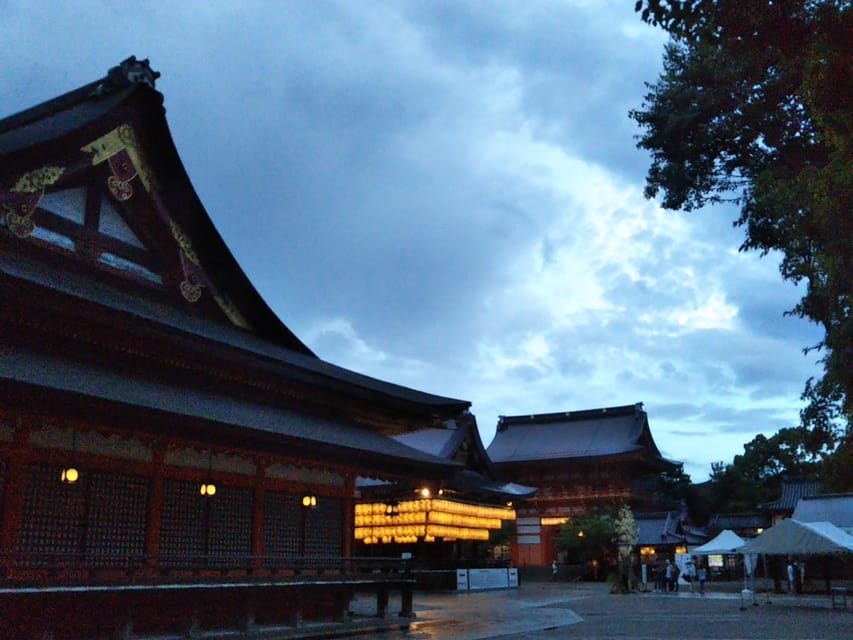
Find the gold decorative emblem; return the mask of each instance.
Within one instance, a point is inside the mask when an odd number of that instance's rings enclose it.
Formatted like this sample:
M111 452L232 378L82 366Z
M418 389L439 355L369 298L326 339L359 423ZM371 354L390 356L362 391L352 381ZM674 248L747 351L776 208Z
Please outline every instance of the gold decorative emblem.
M177 223L171 220L170 223L173 236L178 243L184 256L193 264L199 267L201 266L198 257L193 248L189 238Z
M228 318L234 325L247 330L251 329L251 326L230 299L219 296L213 296L216 302Z
M45 187L54 184L61 177L64 172L64 168L55 166L46 166L25 174L21 176L11 191L19 193L43 193Z
M195 303L200 299L202 292L202 287L200 284L193 282L189 279L188 279L181 282L179 286L182 295L188 302Z
M46 166L39 169L23 174L9 191L5 193L0 193L0 205L3 209L5 221L11 233L20 238L27 238L34 232L35 226L32 217L44 194L45 187L52 185L57 182L64 172L65 168L54 166Z
M138 143L133 128L127 124L123 124L85 146L81 150L88 153L93 153L92 164L96 165L108 161L112 174L108 179L108 186L112 194L119 200L123 201L128 199L134 194L130 182L138 176L146 191L151 191L153 176Z

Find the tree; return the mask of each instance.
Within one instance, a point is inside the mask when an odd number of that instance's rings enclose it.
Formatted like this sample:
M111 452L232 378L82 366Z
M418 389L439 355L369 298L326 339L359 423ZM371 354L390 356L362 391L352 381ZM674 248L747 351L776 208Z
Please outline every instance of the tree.
M753 511L757 505L768 500L770 496L764 490L761 482L755 478L744 475L733 464L721 462L712 463L712 470L710 475L711 485L710 508L713 513L740 513Z
M689 518L692 522L701 523L706 522L710 514L710 506L708 500L698 492L696 486L691 481L690 475L685 473L682 466L673 471L665 471L658 476L658 491L660 495L669 501L686 504Z
M822 477L826 458L835 446L836 438L834 432L820 427L810 428L800 426L782 429L768 438L760 433L744 446L744 454L736 455L730 465L720 462L712 464L712 478L711 508L717 512L734 512L751 511L760 503L769 501L778 496L783 476L802 476Z
M614 533L619 548L618 553L620 584L627 592L633 591L633 580L631 564L631 560L633 549L639 540L639 530L629 505L623 505L619 510L614 521Z
M612 518L596 514L588 514L571 518L568 522L559 527L557 539L557 548L570 553L578 562L583 563L609 556L614 549L613 542L615 535L614 522Z
M629 114L644 129L637 145L653 154L645 189L647 197L662 195L663 207L691 211L708 203L733 202L741 208L736 224L744 227L746 235L741 250L780 251L782 278L807 284L804 296L790 312L819 324L825 332L819 344L806 347L822 350L823 378L806 389L807 411L818 412L833 404L848 430L853 418L853 313L853 96L853 4L848 0L640 0L635 6L645 22L662 27L672 36L664 51L663 72L646 96L642 107Z

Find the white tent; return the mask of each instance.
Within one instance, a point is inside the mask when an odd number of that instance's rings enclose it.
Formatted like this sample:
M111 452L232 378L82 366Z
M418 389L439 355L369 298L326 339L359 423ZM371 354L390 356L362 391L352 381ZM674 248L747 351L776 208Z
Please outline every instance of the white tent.
M789 554L796 555L853 553L853 537L829 522L801 522L791 519L785 519L753 539L748 541L738 551L745 554Z
M731 530L725 529L719 533L716 537L702 545L691 549L689 553L693 555L730 554L735 553L739 553L741 548L745 543L744 539L739 536Z

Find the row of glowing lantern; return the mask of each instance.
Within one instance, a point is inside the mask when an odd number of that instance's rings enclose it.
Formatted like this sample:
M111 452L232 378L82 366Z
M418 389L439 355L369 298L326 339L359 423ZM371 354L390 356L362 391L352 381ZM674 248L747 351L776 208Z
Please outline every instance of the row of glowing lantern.
M365 538L361 541L365 544L391 543L392 542L403 544L407 544L416 543L420 539L416 536L385 536L381 537L371 537ZM431 536L425 536L423 541L430 543L435 541L435 538ZM444 541L453 541L453 538L445 538Z
M425 511L400 514L396 516L390 516L382 514L366 515L355 515L355 526L386 526L429 523L476 528L497 529L501 528L501 520L497 518L487 518L434 511Z
M458 515L503 520L515 520L516 515L514 509L507 507L493 507L456 502L445 499L419 499L401 501L397 503L367 503L355 505L355 515L383 515L400 518L408 514L430 512L439 512Z
M489 540L489 530L473 528L429 524L427 525L406 525L371 527L355 527L354 538L361 541L370 538L383 538L392 537L396 539L405 537L410 538L449 538L467 540Z

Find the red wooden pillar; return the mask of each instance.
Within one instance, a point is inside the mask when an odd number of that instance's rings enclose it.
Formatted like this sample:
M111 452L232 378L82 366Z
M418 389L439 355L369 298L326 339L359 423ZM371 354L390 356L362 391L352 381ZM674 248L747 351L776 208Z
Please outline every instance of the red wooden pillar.
M354 476L348 476L346 482L346 495L343 500L343 530L342 551L343 557L348 558L352 557L354 541L354 528L355 500L354 496L355 490L355 480Z
M25 426L23 418L17 416L13 440L13 452L6 462L6 467L2 519L0 523L0 550L9 553L16 551L19 547L21 534L23 526L23 505L27 481L26 474L26 458L21 455L26 448L30 430Z
M253 556L261 556L265 554L264 538L265 488L266 490L265 467L260 463L258 463L253 500L252 538L251 547ZM255 565L257 569L260 563L258 560Z
M161 446L155 446L154 457L154 471L150 481L150 490L147 508L145 547L145 554L148 559L146 563L153 566L157 564L156 558L160 550L160 536L162 517L163 491L163 480L164 452Z

